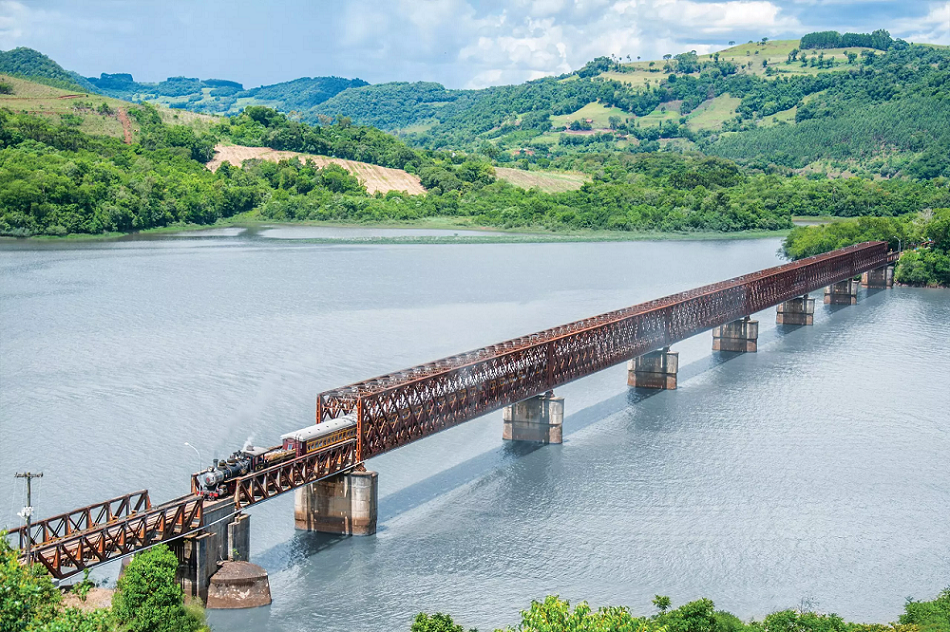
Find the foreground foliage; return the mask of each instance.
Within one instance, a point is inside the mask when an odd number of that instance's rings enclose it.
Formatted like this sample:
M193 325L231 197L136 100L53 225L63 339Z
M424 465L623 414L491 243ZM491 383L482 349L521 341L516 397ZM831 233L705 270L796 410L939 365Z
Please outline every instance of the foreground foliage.
M793 229L784 242L783 249L786 256L792 259L799 259L865 241L887 241L892 250L906 248L895 270L895 281L909 285L950 286L950 207L899 218L861 218L854 222L841 222ZM917 248L918 243L925 247Z
M609 606L594 610L584 601L572 609L569 602L556 596L548 596L542 602L534 601L529 608L521 613L521 623L498 632L950 632L950 589L946 589L931 601L908 601L898 622L889 624L860 624L847 622L835 614L825 614L804 610L785 610L771 613L761 621L753 620L747 623L727 612L715 610L713 601L706 599L692 601L670 611L670 598L658 595L654 602L660 612L652 616L637 617L625 607ZM463 626L456 624L449 615L440 613L430 616L422 612L414 621L410 632L464 632Z
M178 565L177 559L166 546L161 545L136 556L129 565L120 581L112 609L101 609L85 612L75 608L63 608L61 594L41 566L25 567L18 562L17 555L4 538L0 536L0 632L158 632L195 632L206 629L201 608L185 608L182 603L182 592L174 576ZM88 590L79 593L82 599Z

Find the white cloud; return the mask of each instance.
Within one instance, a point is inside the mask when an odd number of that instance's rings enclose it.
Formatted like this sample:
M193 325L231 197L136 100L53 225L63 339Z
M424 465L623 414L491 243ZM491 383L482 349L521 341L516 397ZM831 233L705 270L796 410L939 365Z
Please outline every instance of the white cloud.
M66 32L105 33L128 32L132 29L129 21L107 17L100 18L68 15L56 10L37 8L15 0L0 0L0 49L8 49L23 45L31 45L34 39L46 37L53 37Z
M921 42L950 45L950 1L943 2L929 3L929 12L925 16L918 18L905 18L897 20L894 25L892 34L912 42Z
M249 86L314 75L359 76L372 82L434 80L452 87L479 87L501 83L514 83L576 69L594 57L613 54L651 59L688 50L704 53L724 47L728 41L789 38L817 29L866 30L883 27L908 40L950 43L950 2L893 0L386 0L286 0L280 16L254 0L165 0L160 4L152 1L84 0L0 0L0 49L23 45L44 51L66 67L87 72L132 72L139 79L154 80L173 75L233 78Z

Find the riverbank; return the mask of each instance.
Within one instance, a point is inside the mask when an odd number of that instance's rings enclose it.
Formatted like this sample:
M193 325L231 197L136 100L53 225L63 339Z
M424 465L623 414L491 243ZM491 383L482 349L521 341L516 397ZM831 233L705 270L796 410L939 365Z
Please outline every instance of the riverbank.
M0 243L60 243L117 241L216 230L223 228L236 228L259 231L263 229L281 227L310 227L334 229L424 230L445 231L446 235L413 235L353 237L340 236L293 239L295 243L434 244L481 243L560 243L583 242L744 240L749 239L784 238L790 230L721 232L707 231L683 232L586 230L576 231L553 231L538 227L506 229L473 225L469 218L439 217L416 221L375 223L306 221L296 222L279 222L238 216L206 225L180 223L128 233L72 234L61 236L39 235L26 238L0 237ZM451 231L482 232L485 235L453 235Z

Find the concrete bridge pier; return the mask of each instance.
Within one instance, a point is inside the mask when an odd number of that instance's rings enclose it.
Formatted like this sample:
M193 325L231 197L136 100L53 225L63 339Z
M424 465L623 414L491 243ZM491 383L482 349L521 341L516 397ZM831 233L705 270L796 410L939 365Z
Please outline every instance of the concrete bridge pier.
M677 388L678 352L671 352L669 346L640 356L628 362L628 386L632 387L653 389L672 390Z
M853 279L848 279L828 286L824 290L824 304L839 305L851 305L856 304L859 282Z
M777 305L776 324L781 325L792 325L796 326L805 325L813 325L815 303L815 299L806 295L795 298Z
M295 504L294 515L296 528L307 531L347 535L374 535L377 529L378 495L378 473L370 471L358 471L354 470L324 479L297 489L295 493Z
M749 316L738 320L713 328L713 343L712 350L717 351L738 352L742 353L751 352L757 352L758 322Z
M227 499L205 503L202 513L202 531L171 542L170 546L179 558L179 578L183 591L186 596L207 602L212 578L218 571L222 563L229 561L238 561L247 562L249 557L250 531L250 516L241 512L234 514L235 505L233 499ZM267 583L266 573L261 569L263 585ZM269 585L266 590L269 596Z
M505 407L503 411L503 439L514 441L529 441L550 444L562 444L562 430L564 407L563 398L554 396L553 391L542 394Z
M888 265L862 273L861 285L870 289L887 289L893 287L893 278L894 266Z
M857 295L859 283L851 278L846 280L839 282L825 288L824 293L824 304L839 305L853 305L857 303Z

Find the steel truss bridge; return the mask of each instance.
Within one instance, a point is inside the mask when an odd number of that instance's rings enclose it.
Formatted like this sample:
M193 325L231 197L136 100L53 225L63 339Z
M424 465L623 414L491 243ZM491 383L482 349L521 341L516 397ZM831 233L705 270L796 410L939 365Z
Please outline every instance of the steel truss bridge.
M354 412L357 417L357 439L238 478L233 500L236 511L324 478L353 469L367 459L657 349L667 347L692 336L893 262L898 255L888 252L886 242L868 242L661 298L321 393L317 398L316 423ZM192 476L192 493L153 508L145 490L82 508L10 531L7 538L20 549L23 562L28 547L32 561L43 565L55 579L65 579L85 569L201 530L205 499L199 496Z

